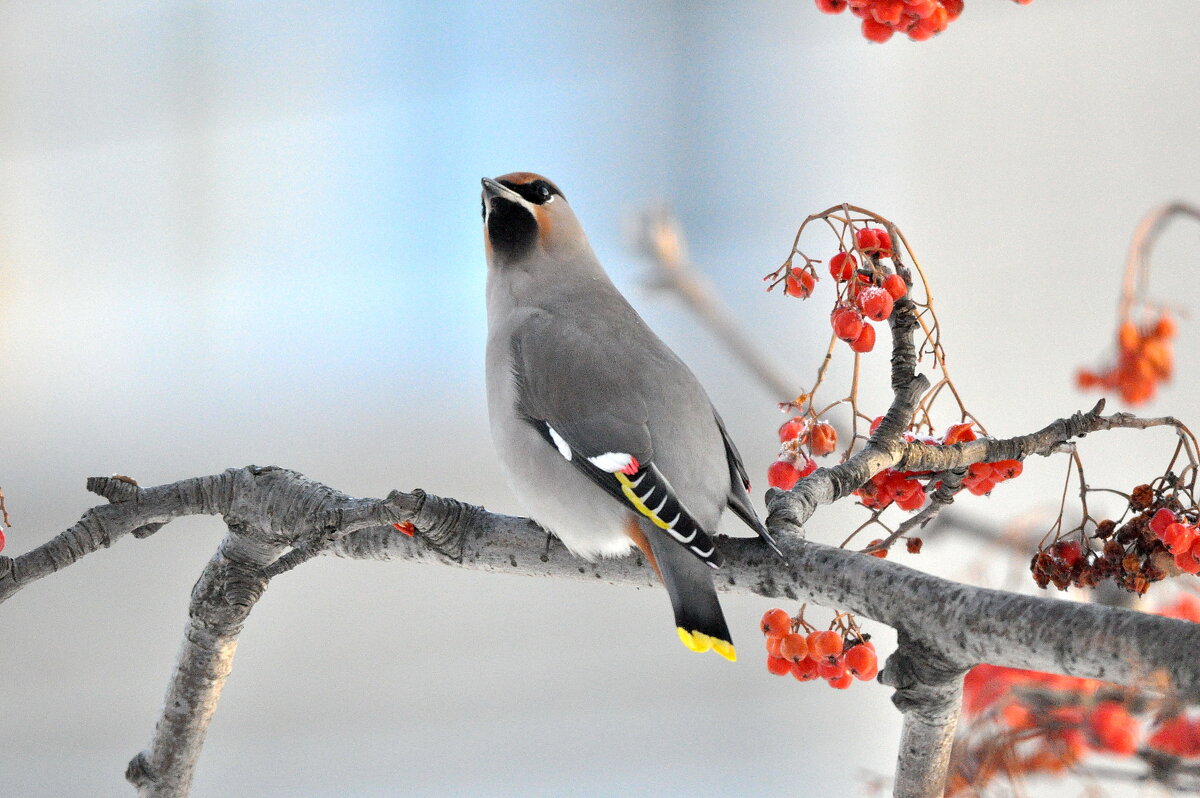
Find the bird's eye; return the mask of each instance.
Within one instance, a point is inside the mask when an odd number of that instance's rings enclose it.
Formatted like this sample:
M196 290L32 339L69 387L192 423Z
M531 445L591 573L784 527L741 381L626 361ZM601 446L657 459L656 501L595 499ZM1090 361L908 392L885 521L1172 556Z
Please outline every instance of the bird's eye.
M542 203L549 201L552 195L551 189L544 183L540 183L537 188L537 194Z

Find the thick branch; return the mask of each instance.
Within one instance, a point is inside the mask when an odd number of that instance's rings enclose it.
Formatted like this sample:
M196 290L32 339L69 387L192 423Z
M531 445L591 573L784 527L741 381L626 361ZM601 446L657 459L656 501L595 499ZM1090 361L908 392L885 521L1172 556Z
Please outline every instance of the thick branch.
M287 470L250 467L152 488L114 487L95 479L93 489L117 499L111 506L92 509L78 525L22 558L0 578L0 596L9 596L41 574L52 573L87 552L79 549L71 559L52 556L73 541L115 540L129 532L185 514L224 515L239 549L225 544L201 577L178 670L152 745L131 767L131 777L140 784L147 775L155 783L186 784L227 669L240 624L266 583L266 565L286 546L355 558L406 559L488 571L657 587L652 569L636 557L587 563L572 556L558 544L547 546L547 534L529 520L485 512L482 508L417 492L392 494L384 500L352 498ZM1161 690L1175 690L1191 700L1200 696L1200 625L1108 607L1012 594L963 585L856 552L804 541L797 526L780 512L770 522L788 562L784 564L758 539L720 537L718 543L726 562L716 576L718 590L819 603L848 610L896 628L902 637L937 653L952 671L982 662L1088 677ZM182 694L193 717L174 719L168 710ZM410 519L419 531L414 539L397 532L389 524ZM80 535L79 527L96 528L102 517L103 536ZM824 500L831 500L836 482L826 477ZM36 570L27 563L51 563ZM211 581L223 587L202 588Z

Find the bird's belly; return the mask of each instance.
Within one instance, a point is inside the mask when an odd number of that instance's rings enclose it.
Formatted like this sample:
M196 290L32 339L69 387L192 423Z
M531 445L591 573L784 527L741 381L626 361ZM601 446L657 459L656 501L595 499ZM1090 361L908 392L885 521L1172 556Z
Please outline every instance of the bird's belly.
M512 489L527 515L557 536L571 552L588 559L627 554L632 543L626 532L626 522L631 513L616 499L594 484L542 437L531 424L517 417L514 409L516 397L506 350L489 342L488 385L492 433L498 455Z
M497 441L497 447L506 454L502 459L511 487L529 516L557 536L571 552L588 559L607 556L622 556L628 552L632 542L625 529L630 512L616 499L598 487L555 450L527 423L517 422L528 429L527 435L520 429L512 431L524 440Z

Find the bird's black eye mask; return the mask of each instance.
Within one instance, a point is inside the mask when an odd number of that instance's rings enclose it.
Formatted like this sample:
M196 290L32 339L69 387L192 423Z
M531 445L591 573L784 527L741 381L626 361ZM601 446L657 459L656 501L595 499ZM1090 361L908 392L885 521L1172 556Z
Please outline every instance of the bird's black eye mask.
M539 179L527 183L519 184L506 180L498 181L503 185L513 190L530 203L541 205L549 201L555 196L563 196L558 188L548 181Z

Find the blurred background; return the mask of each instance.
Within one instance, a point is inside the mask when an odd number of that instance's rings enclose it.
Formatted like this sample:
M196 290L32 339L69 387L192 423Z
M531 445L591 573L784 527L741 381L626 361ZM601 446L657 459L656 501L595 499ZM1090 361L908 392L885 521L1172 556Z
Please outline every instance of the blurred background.
M760 489L776 451L777 397L762 388L671 295L647 289L650 267L629 244L630 219L646 205L666 201L678 212L695 261L798 388L810 382L827 338L828 279L807 305L765 292L760 278L783 260L805 215L845 200L882 212L902 227L932 278L952 370L972 410L998 435L1022 433L1095 402L1074 392L1073 371L1109 352L1124 250L1139 216L1169 198L1200 200L1195 0L1012 3L968 0L964 15L933 42L868 45L852 18L823 16L809 0L782 3L40 2L0 3L0 479L12 518L6 554L19 555L69 526L98 499L84 491L85 477L120 472L152 485L253 463L285 465L356 496L418 487L517 514L488 440L483 378L484 308L478 178L516 170L540 171L561 184L617 284L709 387ZM773 602L742 596L723 599L743 658L735 665L685 652L673 632L665 593L323 558L277 580L253 612L198 769L195 796L486 795L858 795L893 768L900 722L884 687L856 684L848 693L770 676L761 663L756 620ZM122 770L150 735L180 638L190 587L224 531L218 519L177 521L146 541L128 539L22 591L0 611L0 782L12 796L127 796ZM1168 433L1118 433L1085 449L1091 481L1126 489L1160 471L1172 445ZM998 528L1026 511L1056 509L1065 460L1029 462L1023 478L961 505L961 512ZM978 583L1032 587L1027 574L1006 583L1006 556L969 539L938 538L900 561ZM1193 304L1197 230L1180 223L1158 247L1152 293L1182 306ZM1149 409L1195 419L1197 325L1184 322L1178 345L1179 377ZM837 507L815 517L809 535L837 543L861 516ZM867 357L866 411L883 409L886 353ZM885 653L891 636L868 621Z

